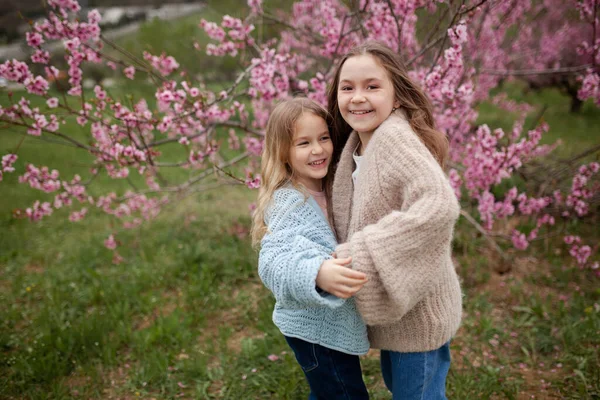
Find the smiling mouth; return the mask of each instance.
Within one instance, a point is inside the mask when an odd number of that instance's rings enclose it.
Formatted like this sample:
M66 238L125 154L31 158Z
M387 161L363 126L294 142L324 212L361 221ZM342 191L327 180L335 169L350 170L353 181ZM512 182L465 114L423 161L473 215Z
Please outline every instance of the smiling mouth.
M373 110L356 111L352 111L351 109L350 113L356 115L364 115L373 112Z
M319 160L308 163L308 165L316 166L321 165L325 163L326 159L323 159Z

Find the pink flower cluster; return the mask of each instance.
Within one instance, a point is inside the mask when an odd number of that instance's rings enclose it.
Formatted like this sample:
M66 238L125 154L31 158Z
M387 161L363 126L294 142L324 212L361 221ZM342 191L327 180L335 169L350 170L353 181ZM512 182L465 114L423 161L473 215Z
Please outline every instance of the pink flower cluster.
M254 29L254 25L250 24L246 24L240 19L225 15L223 18L220 26L215 23L202 19L199 27L205 30L205 31L211 39L216 40L219 44L208 44L206 50L207 55L221 56L228 55L235 57L238 53L238 51L248 46L253 46L255 42L250 34Z
M245 183L248 188L252 189L256 189L260 187L261 183L261 178L259 174L255 175L249 171L247 171L246 176Z
M263 149L263 142L260 140L256 138L250 137L246 137L242 140L248 152L252 155L260 157Z
M580 267L584 266L589 258L592 254L592 248L588 245L583 245L580 236L569 235L564 238L565 243L571 246L569 253L577 262Z
M581 87L578 92L578 97L582 100L593 99L596 105L600 106L600 75L592 70L591 69L587 71L585 76L581 77L582 82Z
M592 181L593 176L600 170L600 164L597 162L593 162L587 165L582 165L579 169L578 173L574 176L572 183L571 190L566 199L566 205L570 208L572 208L579 217L585 216L589 211L589 207L586 201L591 198L596 194L600 192L600 182L596 181Z
M29 93L41 96L45 95L49 88L49 84L47 80L41 76L35 76L31 73L27 64L16 60L9 60L0 65L0 76L10 81L21 83L24 85Z
M25 211L26 215L30 218L30 220L35 222L40 220L44 217L52 214L53 210L49 202L45 202L41 203L40 201L35 201L32 207L28 207Z
M179 64L177 62L172 56L168 56L163 53L159 56L155 56L144 50L143 56L145 60L149 61L154 69L158 70L161 75L165 76L169 75L179 68Z
M14 172L16 168L12 167L18 158L18 156L14 154L7 154L2 157L2 159L0 173L0 181L2 181L4 172Z
M261 13L262 11L262 5L263 1L261 0L248 0L247 3L250 8L252 13L257 14Z
M466 187L472 196L478 197L480 193L487 191L493 186L500 183L504 179L510 177L514 171L521 167L524 161L538 155L537 148L543 132L548 131L548 126L544 124L533 130L529 131L526 138L520 138L522 131L522 124L516 123L510 137L506 138L508 145L502 145L501 140L506 136L502 129L491 130L487 125L483 125L478 128L475 135L471 137L464 148L463 163L466 168L463 176Z
M28 183L30 187L49 193L59 190L61 186L61 182L59 179L59 172L55 170L50 171L48 167L37 168L32 164L28 164L26 168L26 172L18 178L20 183Z

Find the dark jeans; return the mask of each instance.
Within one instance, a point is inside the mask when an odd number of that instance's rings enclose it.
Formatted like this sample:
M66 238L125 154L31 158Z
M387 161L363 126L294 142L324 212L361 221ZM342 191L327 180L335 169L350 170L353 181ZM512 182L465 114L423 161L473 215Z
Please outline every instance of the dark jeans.
M426 352L405 353L383 350L381 352L381 366L383 378L388 389L392 392L393 400L401 399L406 400L416 399L421 400L445 400L445 384L450 365L450 357L449 342L438 349Z
M324 347L320 345L307 342L303 340L285 336L286 340L293 351L299 364L303 371L309 384L311 392L308 400L361 400L369 398L367 390L362 378L359 356L351 355Z

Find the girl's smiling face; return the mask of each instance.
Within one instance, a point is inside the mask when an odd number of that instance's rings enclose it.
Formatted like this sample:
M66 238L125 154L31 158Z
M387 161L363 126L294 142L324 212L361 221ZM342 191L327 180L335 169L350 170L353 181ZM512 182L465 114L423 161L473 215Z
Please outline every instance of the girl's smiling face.
M337 97L340 112L345 121L356 131L360 134L371 134L384 121L388 118L394 108L398 108L401 104L395 99L394 86L386 71L372 55L366 54L348 58L343 65L340 72Z
M326 121L322 118L310 112L304 112L296 122L291 146L289 154L289 163L296 181L310 190L318 192L322 190L322 179L326 176L333 151L333 147Z

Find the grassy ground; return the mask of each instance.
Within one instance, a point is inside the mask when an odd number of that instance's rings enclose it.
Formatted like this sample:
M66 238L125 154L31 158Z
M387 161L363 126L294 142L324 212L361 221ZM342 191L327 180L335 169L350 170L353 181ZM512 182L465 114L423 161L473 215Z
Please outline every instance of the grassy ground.
M115 227L109 219L93 212L80 223L69 223L61 212L36 224L12 216L13 209L29 204L41 195L18 185L15 174L7 174L0 189L0 399L71 399L82 398L133 399L305 399L308 393L301 371L271 319L273 300L256 275L256 253L251 249L247 235L250 223L248 208L256 193L236 186L197 195L166 209L156 220L136 230L125 232L123 239L132 245L120 251L125 260L120 266L111 264L111 253L100 244ZM453 251L465 294L463 324L451 346L453 362L448 381L449 399L540 399L549 398L600 399L600 292L597 279L573 266L560 240L536 243L528 253L509 252L512 261L507 265L460 219ZM565 154L579 151L598 141L599 111L588 103L580 115L568 114L569 100L554 90L525 94L519 84L504 87L512 98L530 101L538 107L548 104L544 117L552 128L546 139L549 143L561 137L569 147ZM59 168L69 175L87 170L85 157L73 159L70 150L28 138L19 149L19 171L26 160ZM365 380L374 399L390 398L380 376L376 350L362 359ZM514 117L489 104L481 105L479 122L509 128ZM0 138L0 155L14 149L22 137L4 130ZM592 240L600 236L593 226L574 226ZM142 95L144 85L127 87ZM101 181L97 185L116 185L111 180Z

